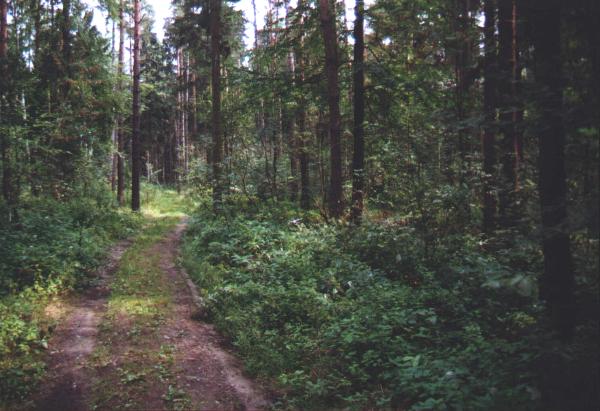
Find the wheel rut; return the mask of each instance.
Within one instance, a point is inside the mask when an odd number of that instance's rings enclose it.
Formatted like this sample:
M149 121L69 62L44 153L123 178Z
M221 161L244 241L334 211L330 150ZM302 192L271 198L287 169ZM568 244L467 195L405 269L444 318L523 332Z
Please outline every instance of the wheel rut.
M165 290L165 300L154 323L137 323L137 316L111 317L109 309L112 283L120 264L130 264L121 257L131 245L131 241L122 242L112 249L107 263L97 274L97 282L73 302L70 311L49 342L47 376L33 402L33 411L74 411L127 409L144 410L261 410L270 408L270 404L261 387L243 375L241 362L224 348L224 341L211 325L196 320L198 295L187 275L176 263L179 255L179 245L187 223L184 218L157 241L140 250L144 255L135 256L140 260L152 261L156 276L148 275L148 281L154 281L153 287ZM132 301L145 293L138 287ZM96 358L99 351L105 354L100 364ZM133 330L139 330L134 339L130 337ZM168 351L168 360L163 361L165 349Z
M195 293L188 288L188 275L175 265L179 241L186 225L183 221L168 237L162 249L164 253L171 255L163 261L162 269L176 286L177 293L174 297L174 307L171 317L162 332L175 346L175 372L179 385L188 393L195 410L256 410L268 408L268 402L264 394L256 384L242 374L240 362L223 348L223 340L211 325L192 319L197 310Z
M96 347L100 324L104 314L109 293L109 286L112 275L117 269L119 262L132 241L127 240L121 242L110 250L107 264L97 271L95 284L72 303L69 314L56 329L48 344L48 357L47 362L48 370L44 383L35 399L33 409L41 411L74 411L87 410L85 394L89 390L87 377L85 368L89 357Z

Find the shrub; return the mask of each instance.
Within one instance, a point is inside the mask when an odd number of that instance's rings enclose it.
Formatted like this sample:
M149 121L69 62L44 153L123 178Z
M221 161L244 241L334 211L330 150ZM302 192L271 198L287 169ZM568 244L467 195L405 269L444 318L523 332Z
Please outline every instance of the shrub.
M539 377L537 365L542 355L542 327L535 293L526 292L520 281L534 281L532 272L517 271L481 247L475 237L457 235L438 241L435 249L425 250L423 240L415 229L405 225L367 223L360 227L314 225L299 210L266 208L216 217L208 211L199 211L190 224L184 243L184 262L205 293L208 316L220 331L230 338L251 374L276 382L280 392L280 408L320 408L337 407L359 409L370 407L419 410L476 409L535 409L539 404Z
M47 329L51 326L42 314L44 308L53 297L70 288L84 286L91 279L90 275L100 263L109 244L117 239L130 236L139 224L138 219L127 213L117 210L100 192L94 197L72 197L66 201L58 201L45 197L29 199L22 204L18 224L0 226L0 403L21 398L34 387L34 383L43 373L42 351L46 345Z

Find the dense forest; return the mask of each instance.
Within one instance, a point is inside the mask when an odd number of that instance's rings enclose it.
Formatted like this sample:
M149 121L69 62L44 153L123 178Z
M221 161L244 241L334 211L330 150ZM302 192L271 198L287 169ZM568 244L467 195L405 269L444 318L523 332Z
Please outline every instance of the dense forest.
M243 0L171 0L171 14L159 36L151 0L0 0L0 321L0 410L176 409L503 410L597 410L600 405L598 361L599 320L600 2L593 0Z

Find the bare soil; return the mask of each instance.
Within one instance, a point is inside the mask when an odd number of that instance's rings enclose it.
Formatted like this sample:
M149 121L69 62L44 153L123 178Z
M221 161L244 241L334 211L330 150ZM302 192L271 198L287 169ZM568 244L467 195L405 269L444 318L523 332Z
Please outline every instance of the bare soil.
M241 365L237 359L223 348L223 340L211 325L191 319L198 309L193 293L188 289L187 275L176 266L177 247L186 224L181 222L162 244L161 251L166 257L160 261L162 269L175 286L177 292L174 296L174 308L171 316L161 331L161 335L168 338L175 347L175 374L179 384L190 397L194 410L255 410L267 408L268 403L263 393L255 383L244 376L241 371Z
M88 388L85 369L87 359L96 347L99 326L106 308L106 304L109 293L109 285L111 277L117 268L120 260L131 241L122 241L110 251L107 264L97 271L95 285L91 287L78 299L74 299L68 315L55 330L48 347L48 371L41 389L34 401L36 410L53 411L78 411L87 409L84 396Z
M196 320L198 296L187 276L176 264L179 245L185 225L183 221L163 239L146 251L154 255L160 254L161 283L167 284L171 294L169 307L161 321L159 329L150 334L138 336L135 345L127 346L126 339L115 341L116 349L111 349L111 357L103 365L93 364L90 357L98 345L98 338L107 307L111 278L129 243L121 243L112 250L108 263L98 274L98 283L75 301L72 311L56 330L49 344L48 373L42 388L35 400L35 410L54 411L89 411L97 386L137 398L127 398L127 404L123 403L124 395L113 395L109 401L95 405L96 409L133 409L146 411L168 409L203 410L259 410L269 408L269 403L262 389L254 382L243 375L241 363L224 348L223 340L211 325ZM116 371L125 358L140 362L140 369L152 360L153 356L165 343L173 348L168 380L156 377L149 378L143 390L132 391L117 375ZM125 333L133 326L128 320L111 322L113 336ZM168 398L174 386L182 400Z

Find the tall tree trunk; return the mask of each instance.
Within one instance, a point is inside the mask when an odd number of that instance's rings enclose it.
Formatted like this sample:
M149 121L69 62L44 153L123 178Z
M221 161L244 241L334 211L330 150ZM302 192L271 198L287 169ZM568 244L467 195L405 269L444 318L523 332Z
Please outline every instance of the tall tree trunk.
M516 0L499 0L498 14L499 48L499 58L500 80L498 86L500 101L500 127L502 134L502 173L502 177L499 195L499 205L500 223L505 227L511 227L516 224L515 193L517 178L516 170L518 165L517 160L518 156L516 150L518 140L516 131L517 113L516 107L517 75L517 56L518 52L516 40Z
M189 121L190 139L190 143L197 141L198 135L197 112L197 84L196 63L194 58L190 56L190 105L189 112L190 110Z
M117 186L118 151L118 117L115 117L111 138L113 154L111 160L111 176L110 180L111 184L111 190L114 194L116 192ZM116 59L116 30L115 21L113 18L112 23L111 50L112 65L115 65ZM114 90L118 92L118 82Z
M300 206L307 211L310 207L311 196L310 191L309 155L308 149L306 131L306 111L304 106L300 108L297 119L299 138L299 156L300 178Z
M63 99L66 99L68 95L70 87L71 67L71 0L63 0L62 21L62 25L61 29L62 33L62 43L63 65L63 72L64 76L62 89L63 93Z
M42 25L41 20L42 8L41 4L41 0L34 0L34 28L35 32L34 37L34 57L36 61L39 57L39 54L41 38L41 27ZM36 64L37 66L37 61Z
M326 187L326 180L325 159L323 154L327 136L327 125L325 121L325 114L323 109L319 108L316 124L314 126L317 143L319 179L321 200L324 208L325 208L328 201L328 193Z
M327 95L329 110L330 157L330 183L328 203L330 215L335 218L340 217L343 211L342 172L341 131L340 98L340 94L338 78L338 49L336 29L335 6L333 0L319 0L320 18L325 50L325 68L327 80Z
M272 192L272 198L278 199L278 184L277 180L278 174L278 164L281 151L279 142L281 141L279 137L281 128L280 126L281 122L281 118L280 101L274 92L273 98L272 115L272 123L270 128L271 136L272 158L271 162L272 184L271 190Z
M485 0L484 9L485 18L484 33L485 40L484 73L484 118L483 153L483 170L484 174L483 183L483 190L484 194L483 203L483 228L484 232L489 233L495 229L496 201L494 193L494 170L496 161L495 154L496 91L496 52L495 29L496 18L495 5L495 0Z
M298 193L298 170L299 166L298 153L298 141L295 131L294 117L291 111L283 107L282 122L283 132L284 132L288 146L288 153L290 165L290 177L288 186L290 201L295 202L297 201Z
M290 177L288 189L289 189L290 201L297 202L299 184L298 183L298 170L299 166L298 145L298 138L295 132L295 121L293 111L287 108L285 104L282 104L283 120L283 130L286 136L288 147L288 152L290 164ZM292 47L288 52L287 61L288 81L292 84L296 84L296 64L294 51ZM285 0L285 10L286 14L285 21L285 26L287 30L290 26L290 20L291 8L288 0Z
M512 11L512 30L513 44L512 51L513 53L511 66L514 79L514 84L511 90L513 97L512 117L514 122L514 138L513 142L514 158L514 186L515 192L519 192L521 184L520 181L521 165L524 156L523 149L523 128L524 112L522 90L522 80L520 55L521 51L521 39L523 28L523 20L521 16L522 8L522 3L517 0L514 0Z
M469 21L468 9L469 7L469 0L458 0L459 12L456 23L459 34L459 42L456 46L455 66L456 84L455 92L456 104L456 114L458 122L458 140L459 168L458 172L460 183L464 182L467 155L466 150L467 128L465 124L467 117L467 104L469 84L467 72L470 64L470 44Z
M184 83L183 52L181 48L177 48L177 74L176 78L177 82L177 102L176 115L177 117L175 131L176 129L176 148L177 156L176 163L177 185L177 191L180 192L181 188L184 167L183 150L183 146L185 130L184 123L184 90L183 92Z
M9 71L7 57L8 59L8 0L0 0L0 121L5 124L6 120L6 112L8 111L7 102L8 101L7 88ZM4 131L1 136L1 147L0 147L2 163L2 194L5 201L9 208L9 220L11 216L12 196L13 191L12 184L12 172L9 153L10 148L9 137Z
M298 152L298 143L294 128L294 121L291 113L287 112L285 116L285 127L288 143L289 141L289 152L288 152L290 164L290 178L289 187L290 201L296 202L298 197L298 191L299 187L298 182L298 171L299 167Z
M125 133L123 125L123 115L119 112L117 116L118 130L118 136L117 179L117 200L120 206L125 206L125 166L124 162L125 140ZM123 92L124 57L125 49L125 31L124 0L120 0L119 9L119 39L118 62L118 68L117 72L118 76L119 93Z
M220 72L221 18L221 0L210 0L210 25L211 47L211 76L212 98L212 113L211 117L212 125L212 141L213 189L213 206L216 212L221 209L223 192L222 179L221 175L223 155L223 145L221 121L221 77Z
M354 148L352 168L353 172L352 211L352 219L356 224L361 221L363 211L364 193L364 152L365 148L364 135L364 120L365 114L364 93L364 0L356 0L355 12L354 35L354 49L353 72L354 76L353 80L354 90L353 102L354 108Z
M134 0L134 41L133 64L133 89L132 94L133 98L132 125L132 191L131 195L132 199L132 211L140 211L140 186L141 164L141 154L140 131L141 122L140 113L141 98L140 93L140 52L141 30L141 0Z
M567 192L565 162L565 132L563 122L563 90L562 63L560 50L561 40L560 28L561 22L561 0L535 0L531 16L534 29L535 69L535 80L539 87L536 104L540 114L537 126L539 137L539 189L542 213L544 265L544 272L540 282L540 296L546 301L550 316L558 333L565 339L571 337L574 331L575 317L574 276L567 222Z
M306 98L301 91L298 103L297 116L298 136L297 136L299 168L300 174L300 206L306 210L310 208L311 196L310 192L309 153L306 131ZM299 89L304 86L305 76L305 67L304 36L303 33L297 45L295 51L297 66L297 72L295 77L296 85ZM303 0L298 0L298 9L300 10L299 23L300 26L304 24L304 10L301 10L304 6Z
M110 178L111 192L114 193L116 192L117 184L117 174L118 152L117 154L118 148L118 121L119 120L115 119L112 131L111 132L111 140L113 153L110 159L110 163L111 169Z
M188 161L189 119L189 106L190 108L189 99L189 61L187 55L184 51L182 54L183 70L182 87L183 99L182 122L182 158L183 164L182 171L184 177L187 177L188 169Z

